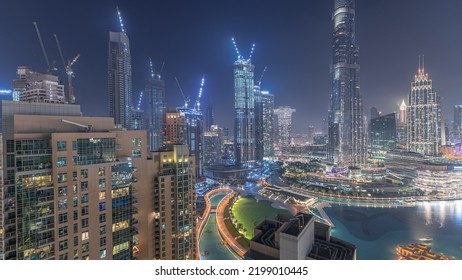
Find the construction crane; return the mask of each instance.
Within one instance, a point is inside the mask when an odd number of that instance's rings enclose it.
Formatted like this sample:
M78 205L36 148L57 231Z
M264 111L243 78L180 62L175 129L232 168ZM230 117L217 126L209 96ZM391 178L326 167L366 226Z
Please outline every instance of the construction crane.
M121 31L124 33L126 33L123 23L120 11L119 10L118 6L116 6L117 11L120 24L121 28Z
M150 71L151 77L152 78L154 78L155 73L154 75L154 73L153 66L151 58L149 58Z
M199 91L197 99L195 103L195 107L194 109L198 111L200 111L200 101L202 94L203 89L205 81L205 75L204 75L201 80L200 88Z
M141 91L140 94L138 102L137 110L140 111L141 107L142 100L143 96L143 91Z
M187 98L185 95L181 87L177 78L175 76L175 80L179 88L184 100L185 104L184 103L184 108L188 108L188 104L190 100L189 95Z
M240 53L235 40L236 39L232 38L232 42L234 47L237 54L237 58L238 60L245 59ZM253 44L252 45L249 57L250 58L246 59L250 61L252 57L253 53L255 49L255 43Z
M258 82L258 86L260 87L261 90L261 83L264 75L267 69L267 67L266 65L262 73Z
M75 58L72 61L68 60L67 66L66 64L60 44L58 37L55 33L54 35L55 39L64 68L67 75L68 81L68 95L67 100L68 98L68 103L75 103L75 98L73 92L72 78L75 77L73 72L72 67L80 57L80 54L77 54Z
M35 27L36 31L41 47L43 53L47 66L47 72L50 73L52 69L52 67L50 64L46 50L44 46L44 45L40 32L37 22L34 21L33 23Z

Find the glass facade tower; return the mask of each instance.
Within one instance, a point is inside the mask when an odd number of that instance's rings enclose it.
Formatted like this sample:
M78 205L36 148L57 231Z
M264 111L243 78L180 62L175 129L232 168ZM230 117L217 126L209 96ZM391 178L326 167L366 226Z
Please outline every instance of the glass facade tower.
M108 81L109 103L109 108L110 116L114 118L115 124L130 130L132 117L131 111L132 107L132 81L131 58L129 44L129 38L125 32L109 32L108 65Z
M234 81L235 103L235 129L234 133L235 147L235 165L249 167L254 165L256 160L256 142L255 135L256 131L255 116L255 105L254 80L254 65L252 64L250 59L244 59L241 55L234 63Z
M335 9L333 15L334 28L333 37L333 50L332 83L331 102L329 114L328 134L329 138L328 151L328 160L336 164L343 166L354 166L364 164L366 155L365 134L363 111L362 96L360 92L360 77L359 48L356 43L355 34L355 0L335 0Z
M163 144L163 131L165 123L166 104L165 95L165 82L161 79L160 75L153 75L147 82L145 92L147 96L147 102L145 110L147 119L148 143L150 151L156 151L162 148Z

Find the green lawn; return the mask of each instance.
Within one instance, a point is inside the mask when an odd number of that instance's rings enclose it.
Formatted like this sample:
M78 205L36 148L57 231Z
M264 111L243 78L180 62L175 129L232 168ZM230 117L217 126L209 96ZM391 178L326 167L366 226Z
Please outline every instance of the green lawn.
M266 218L270 219L274 219L277 214L283 214L291 216L288 210L274 208L271 206L272 202L264 200L257 201L253 196L246 196L238 199L233 205L232 212L235 218L242 224L242 228L238 231L243 234L244 234L247 239L253 238L253 228Z

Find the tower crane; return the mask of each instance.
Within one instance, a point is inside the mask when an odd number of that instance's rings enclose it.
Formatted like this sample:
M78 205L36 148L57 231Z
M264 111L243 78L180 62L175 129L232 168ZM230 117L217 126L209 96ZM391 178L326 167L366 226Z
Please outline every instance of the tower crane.
M80 57L80 54L77 54L75 58L71 61L68 60L67 66L66 64L60 44L58 37L55 33L54 35L55 39L60 55L63 65L64 68L67 75L68 81L68 95L67 100L68 98L68 103L75 103L75 98L73 92L72 78L75 77L73 72L72 67Z
M181 87L177 78L175 76L175 80L179 88L184 100L185 104L184 103L184 108L187 108L188 106L188 104L190 100L189 95L187 98L185 95Z
M267 67L266 65L262 73L258 82L258 86L260 87L261 90L261 83L264 75L267 69Z
M40 32L37 22L34 21L33 23L35 27L36 31L41 47L43 53L47 66L47 71L49 74L52 70L52 66L50 64L46 50L44 46L44 45Z
M140 94L138 102L137 110L139 111L141 109L141 105L143 96L143 91L141 91Z
M237 54L237 58L238 60L245 59L243 55L241 55L237 46L236 42L234 38L232 38L232 42L234 47ZM250 58L246 59L250 61L252 57L253 53L255 49L255 43L253 44L252 45L249 57Z
M195 110L200 111L200 101L202 94L203 88L205 81L205 75L204 75L201 80L200 88L199 91L197 99L195 103L195 108L194 108Z
M121 27L121 31L124 33L126 33L123 23L120 11L119 10L118 6L116 6L117 11L119 20Z

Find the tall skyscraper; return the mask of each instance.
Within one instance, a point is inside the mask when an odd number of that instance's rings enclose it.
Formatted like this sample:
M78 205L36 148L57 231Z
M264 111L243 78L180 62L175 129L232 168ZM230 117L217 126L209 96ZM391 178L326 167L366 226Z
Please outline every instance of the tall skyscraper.
M221 158L221 141L219 133L219 131L207 131L205 132L204 133L204 166L210 166L219 163Z
M462 139L462 105L455 105L454 107L454 111L453 130L453 138L455 142L460 142Z
M13 102L3 101L2 106L3 137L2 162L9 162L2 168L6 176L2 182L2 193L5 203L0 209L0 242L6 246L0 246L0 254L6 259L134 259L134 249L137 245L136 208L133 173L134 166L140 166L139 161L147 157L142 140L146 135L144 131L115 130L112 118L102 118L82 117L79 105Z
M164 146L170 148L174 145L188 145L190 154L195 157L195 177L198 178L202 177L203 173L204 158L203 153L203 133L202 129L203 125L202 114L198 111L194 109L182 107L174 111L168 112L166 113L166 117L164 142Z
M329 116L328 139L329 137L328 154L328 160L333 162L342 166L351 166L365 164L366 152L363 112L362 96L360 92L360 79L359 48L356 43L355 34L355 0L335 0L335 9L333 15L334 30L333 35L333 57L332 76L333 80Z
M315 127L313 125L309 125L308 127L307 136L308 143L313 143L313 139L315 135Z
M398 111L396 119L396 146L401 149L406 149L407 145L407 137L406 135L407 131L406 127L407 111L407 105L405 104L405 100L402 100L401 104L398 104Z
M288 106L283 106L281 107L276 108L278 109L274 109L274 113L277 117L278 129L278 139L279 145L287 147L291 144L291 137L292 133L291 128L292 115L296 110Z
M205 117L205 131L210 131L212 125L215 125L213 109L214 108L210 105L209 104L206 108Z
M195 157L195 177L200 179L203 175L204 158L203 151L203 116L202 111L194 108L181 107L176 109L184 114L187 125L186 142L180 143L188 145L190 154Z
M263 124L263 111L262 94L261 90L260 85L254 85L254 94L255 102L254 106L255 120L255 160L256 164L262 164L264 155Z
M235 116L234 138L235 150L235 163L239 166L249 167L255 165L256 161L255 118L255 105L254 82L254 66L251 62L251 54L246 60L237 50L238 57L234 64L234 70Z
M263 134L263 157L270 157L274 156L274 100L274 96L267 91L261 91L262 114L263 122L262 128Z
M441 127L441 107L439 95L433 90L432 81L425 72L423 60L419 57L419 69L414 81L411 85L411 90L409 94L407 113L407 146L409 151L419 153L426 155L437 155L441 144L441 138L442 134Z
M163 131L165 123L166 104L165 93L165 83L160 74L154 74L151 62L151 75L147 82L145 89L146 99L145 111L147 126L148 138L149 150L154 151L161 149L163 144Z
M164 151L152 152L155 174L154 178L153 191L146 188L154 196L151 210L146 215L149 231L147 237L154 241L152 248L147 248L150 252L153 248L154 255L144 259L179 260L195 259L197 246L196 239L196 207L194 183L194 157L190 155L187 145L175 145Z
M110 117L114 117L115 124L123 127L129 129L133 126L131 124L132 116L131 112L132 106L132 74L131 59L129 43L129 39L121 22L122 32L109 32L108 57L108 79L109 107Z
M182 112L174 111L170 111L166 113L165 120L166 118L165 125L163 131L165 132L164 141L163 145L168 148L173 147L173 145L183 144L187 144L187 126L188 126L185 114Z

